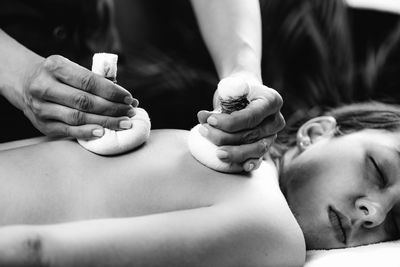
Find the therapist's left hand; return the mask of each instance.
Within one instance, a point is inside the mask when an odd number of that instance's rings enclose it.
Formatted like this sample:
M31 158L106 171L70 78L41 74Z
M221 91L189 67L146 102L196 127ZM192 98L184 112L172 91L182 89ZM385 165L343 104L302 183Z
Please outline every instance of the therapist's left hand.
M280 111L283 103L282 97L274 90L260 83L256 84L248 83L250 91L248 96L250 103L246 108L229 114L216 113L208 111L200 111L198 114L198 120L202 125L200 133L218 146L217 155L222 161L242 164L243 170L247 171L251 171L259 167L262 158L274 141L278 132L285 126L285 121ZM218 108L219 104L217 94L214 98L214 107Z

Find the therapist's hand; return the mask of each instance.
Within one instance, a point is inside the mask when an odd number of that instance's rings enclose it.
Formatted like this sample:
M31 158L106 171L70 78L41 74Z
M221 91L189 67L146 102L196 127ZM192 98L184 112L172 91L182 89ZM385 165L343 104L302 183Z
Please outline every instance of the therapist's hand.
M103 127L116 130L131 128L129 117L134 116L134 107L138 103L127 90L75 63L61 56L54 55L45 59L35 66L25 79L20 94L19 107L29 119L35 127L45 135L52 136L84 138L99 137L105 132Z
M276 138L276 134L284 127L285 123L283 116L280 112L283 102L281 96L274 90L261 84L253 83L249 82L250 86L249 98L250 104L244 109L228 114L214 113L207 111L200 111L198 114L198 120L203 126L200 133L218 146L217 156L223 161L242 164L244 171L250 171L258 168L262 158ZM218 97L216 94L213 106L218 107Z

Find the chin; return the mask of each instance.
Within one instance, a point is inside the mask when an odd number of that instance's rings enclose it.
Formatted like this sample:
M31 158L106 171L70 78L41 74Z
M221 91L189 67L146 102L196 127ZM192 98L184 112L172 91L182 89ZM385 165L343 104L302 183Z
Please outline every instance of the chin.
M325 224L325 219L320 212L317 216L313 216L313 214L302 209L297 210L295 207L292 211L299 225L303 232L306 243L307 250L320 249L328 249L339 248L344 247L344 244L340 243L336 240L334 235L330 227L326 222Z
M303 231L306 243L306 246L307 250L325 249L334 249L347 247L345 245L335 240L334 235L330 232L319 231L314 229L312 230L307 230Z

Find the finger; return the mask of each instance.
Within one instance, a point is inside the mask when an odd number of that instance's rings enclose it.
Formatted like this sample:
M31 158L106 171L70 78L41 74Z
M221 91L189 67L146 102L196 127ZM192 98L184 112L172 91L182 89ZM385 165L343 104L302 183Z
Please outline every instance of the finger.
M283 116L279 113L276 114L265 119L261 124L256 127L252 129L237 132L233 133L225 132L219 129L213 127L207 124L203 124L199 129L200 134L205 137L218 146L227 145L233 145L248 144L253 143L261 139L275 134L281 130L284 126L284 121Z
M104 99L98 96L87 93L64 84L60 83L54 83L49 85L50 87L42 96L43 99L85 112L86 112L108 116L127 116L132 117L134 114L134 109L131 105L117 103Z
M236 146L224 146L220 147L217 151L217 157L223 161L227 162L238 163L242 163L248 159L257 158L261 158L268 150L271 145L275 139L275 135L270 137L263 139L255 143Z
M61 56L50 56L45 60L44 67L53 74L60 81L71 86L114 102L129 104L129 105L133 103L133 97L126 89L99 75L95 74L89 70Z
M220 113L222 114L214 114L208 117L207 122L212 126L227 132L235 132L240 131L246 129L250 129L255 127L261 123L264 119L272 114L279 112L282 105L282 98L273 89L263 90L266 91L263 96L255 99L251 101L247 107L241 110L228 114Z
M60 122L50 121L45 122L46 126L44 131L46 135L50 136L59 137L72 137L80 139L98 138L104 135L104 130L101 126L97 125L91 125L89 124L77 126L73 126Z
M198 112L197 115L199 123L202 124L206 123L209 116L210 116L214 113L209 111L203 110L202 110Z
M257 158L255 159L250 159L248 160L242 165L244 170L248 172L255 170L260 167L263 158Z
M55 104L51 103L43 103L40 114L41 118L46 120L59 121L67 124L73 126L77 126L81 125L90 124L100 125L106 128L116 130L121 130L128 129L132 127L132 123L129 117L110 117L87 113L74 109L68 107Z

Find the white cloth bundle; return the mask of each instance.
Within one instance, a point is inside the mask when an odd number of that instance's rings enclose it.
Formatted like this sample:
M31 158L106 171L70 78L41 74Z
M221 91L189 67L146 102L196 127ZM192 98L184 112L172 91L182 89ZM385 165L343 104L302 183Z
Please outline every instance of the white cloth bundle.
M241 165L236 163L231 163L222 161L217 157L216 153L219 147L217 146L199 133L199 128L203 126L199 124L190 130L188 139L188 143L189 149L194 158L195 158L204 165L208 167L217 171L229 173L241 172L243 170ZM237 99L243 97L247 97L249 90L249 85L239 78L225 78L219 83L217 88L218 94L222 100ZM220 111L214 111L217 112L222 112Z
M106 128L103 136L99 138L93 138L88 140L78 139L79 144L86 149L94 153L102 155L111 155L123 153L133 149L141 145L149 138L151 126L150 119L146 111L141 108L135 108L135 116L129 119L132 121L132 128L125 130L118 131L107 129ZM115 79L117 70L117 54L97 53L93 57L92 71L107 78Z

